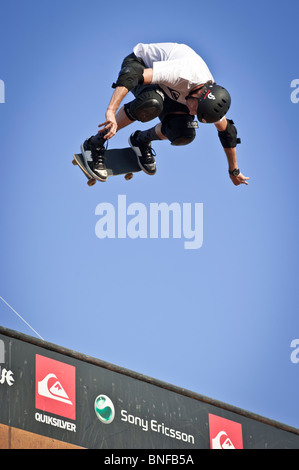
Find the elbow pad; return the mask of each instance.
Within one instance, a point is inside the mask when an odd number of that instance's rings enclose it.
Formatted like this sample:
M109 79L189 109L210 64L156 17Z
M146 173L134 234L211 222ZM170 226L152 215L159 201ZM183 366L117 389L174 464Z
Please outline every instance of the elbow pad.
M143 74L145 67L144 63L133 54L125 58L122 64L122 67L119 73L116 83L113 83L112 88L115 88L119 86L122 86L126 88L130 91L138 85L143 84L144 79Z
M227 128L223 131L218 131L218 135L220 140L223 147L224 148L235 148L237 144L240 144L241 142L240 138L237 138L237 130L232 120L227 120Z

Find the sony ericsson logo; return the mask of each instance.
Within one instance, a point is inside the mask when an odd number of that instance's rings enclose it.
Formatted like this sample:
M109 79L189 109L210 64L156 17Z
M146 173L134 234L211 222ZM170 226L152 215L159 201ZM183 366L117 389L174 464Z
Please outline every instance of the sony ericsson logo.
M111 400L108 396L102 394L98 396L95 400L94 407L97 418L103 423L106 424L111 424L114 419L115 415L115 409L113 404Z

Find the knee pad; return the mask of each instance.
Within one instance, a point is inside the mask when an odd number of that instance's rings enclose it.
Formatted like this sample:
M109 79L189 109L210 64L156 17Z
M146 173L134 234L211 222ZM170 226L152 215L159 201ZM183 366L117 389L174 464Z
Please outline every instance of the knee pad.
M172 145L179 146L186 145L192 142L195 138L196 134L195 129L198 128L198 123L195 121L193 116L185 114L170 114L165 117L162 124L161 132L168 138Z
M159 116L163 109L164 98L162 94L154 90L146 91L139 94L132 102L128 103L124 107L125 111L130 120L137 120L143 122L147 122Z

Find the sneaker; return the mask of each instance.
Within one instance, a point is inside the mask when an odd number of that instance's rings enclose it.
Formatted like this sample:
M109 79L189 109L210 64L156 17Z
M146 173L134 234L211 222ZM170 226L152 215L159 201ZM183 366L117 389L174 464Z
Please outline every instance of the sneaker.
M129 143L132 148L137 156L138 163L141 169L146 173L153 176L156 172L156 162L154 156L156 155L154 151L151 146L150 141L148 144L144 143L138 143L138 134L142 131L135 131L129 138Z
M107 170L105 164L105 159L104 154L105 150L105 146L103 145L97 148L95 146L91 141L92 137L88 138L81 146L81 151L87 168L93 177L101 181L106 182L108 175Z

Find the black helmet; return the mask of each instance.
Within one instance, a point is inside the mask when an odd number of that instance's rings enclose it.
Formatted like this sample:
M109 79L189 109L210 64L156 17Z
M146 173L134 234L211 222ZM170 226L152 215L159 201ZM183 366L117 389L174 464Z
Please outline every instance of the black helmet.
M205 123L213 123L219 121L226 114L230 107L231 103L231 99L230 95L227 90L223 87L216 84L215 82L211 84L206 84L204 87L203 92L198 100L198 104L197 115L199 121Z

